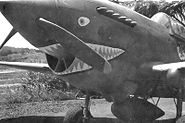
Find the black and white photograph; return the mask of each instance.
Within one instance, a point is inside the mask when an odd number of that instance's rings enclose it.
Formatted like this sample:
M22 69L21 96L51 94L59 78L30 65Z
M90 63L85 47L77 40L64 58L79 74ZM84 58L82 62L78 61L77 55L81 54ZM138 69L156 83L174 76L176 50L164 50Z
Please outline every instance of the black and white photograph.
M185 123L185 19L185 0L0 0L0 123Z

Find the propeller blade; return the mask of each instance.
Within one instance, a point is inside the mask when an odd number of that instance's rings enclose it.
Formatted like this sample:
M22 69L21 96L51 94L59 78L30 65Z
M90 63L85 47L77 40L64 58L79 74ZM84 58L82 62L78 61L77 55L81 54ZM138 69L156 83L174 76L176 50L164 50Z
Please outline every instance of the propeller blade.
M1 50L2 48L5 44L6 44L9 39L17 33L17 31L13 28L8 35L1 45L0 48Z
M96 69L102 72L107 73L111 72L112 68L109 62L84 43L84 42L72 33L60 26L42 18L41 17L38 21L38 24L43 28L50 31L49 33L51 37L58 41L57 43L59 43L68 51L76 57L80 59L88 64L92 66ZM63 39L65 40L62 40Z

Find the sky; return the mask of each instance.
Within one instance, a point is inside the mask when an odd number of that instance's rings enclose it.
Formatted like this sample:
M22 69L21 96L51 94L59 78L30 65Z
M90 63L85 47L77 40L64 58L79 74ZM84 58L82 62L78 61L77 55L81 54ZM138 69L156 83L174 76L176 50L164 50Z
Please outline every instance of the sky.
M10 46L20 48L36 48L33 46L27 41L18 33L12 37L6 44L5 46ZM1 44L11 30L12 28L11 24L7 21L1 13L0 14L0 44ZM168 1L172 1L170 0L165 0Z
M18 33L16 33L6 44L5 46L8 46L20 48L28 48L32 49L36 47L33 46L27 41ZM5 17L0 13L0 44L2 43L11 30L12 28L11 24L7 21Z

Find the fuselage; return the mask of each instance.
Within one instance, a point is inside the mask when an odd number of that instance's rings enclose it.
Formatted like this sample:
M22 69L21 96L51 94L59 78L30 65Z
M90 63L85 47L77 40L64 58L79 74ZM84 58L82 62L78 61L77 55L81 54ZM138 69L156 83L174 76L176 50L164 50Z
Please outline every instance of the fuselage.
M137 13L122 6L105 0L50 0L40 1L34 0L36 1L25 1L5 4L2 10L3 14L7 19L20 34L33 45L38 48L42 49L46 47L57 43L49 36L49 31L42 28L35 22L39 18L44 18L68 30L86 43L102 45L124 50L125 52L119 56L109 61L112 67L112 71L107 74L101 72L93 68L86 71L69 74L62 77L70 83L78 88L98 91L112 100L118 100L137 93L143 95L145 95L150 89L154 87L159 80L165 78L149 69L142 66L156 62L165 63L176 62L180 61L177 51L177 45L175 40L169 34L166 28ZM105 7L131 19L137 22L136 26L132 28L127 25L114 20L105 16L101 15L96 11L97 7ZM58 49L54 49L50 52L44 50L46 53L55 57L61 57L63 50L58 47ZM89 22L85 26L80 24L80 18L82 17L87 18ZM64 36L62 40L68 40Z

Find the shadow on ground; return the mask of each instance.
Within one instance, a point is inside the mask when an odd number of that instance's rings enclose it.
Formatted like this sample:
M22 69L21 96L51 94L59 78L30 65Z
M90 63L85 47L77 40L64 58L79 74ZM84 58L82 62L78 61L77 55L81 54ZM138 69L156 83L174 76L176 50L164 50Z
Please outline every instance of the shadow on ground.
M65 117L55 117L39 116L25 116L23 117L16 118L4 119L0 120L0 123L61 123L63 122L63 118ZM119 120L114 118L113 118L95 118L89 121L91 122L88 123L124 123ZM175 121L173 120L164 120L162 121L156 121L152 123L175 123Z
M8 119L4 119L0 120L0 123L62 123L63 119L63 117L54 117L40 116L23 116L25 117L12 118Z

